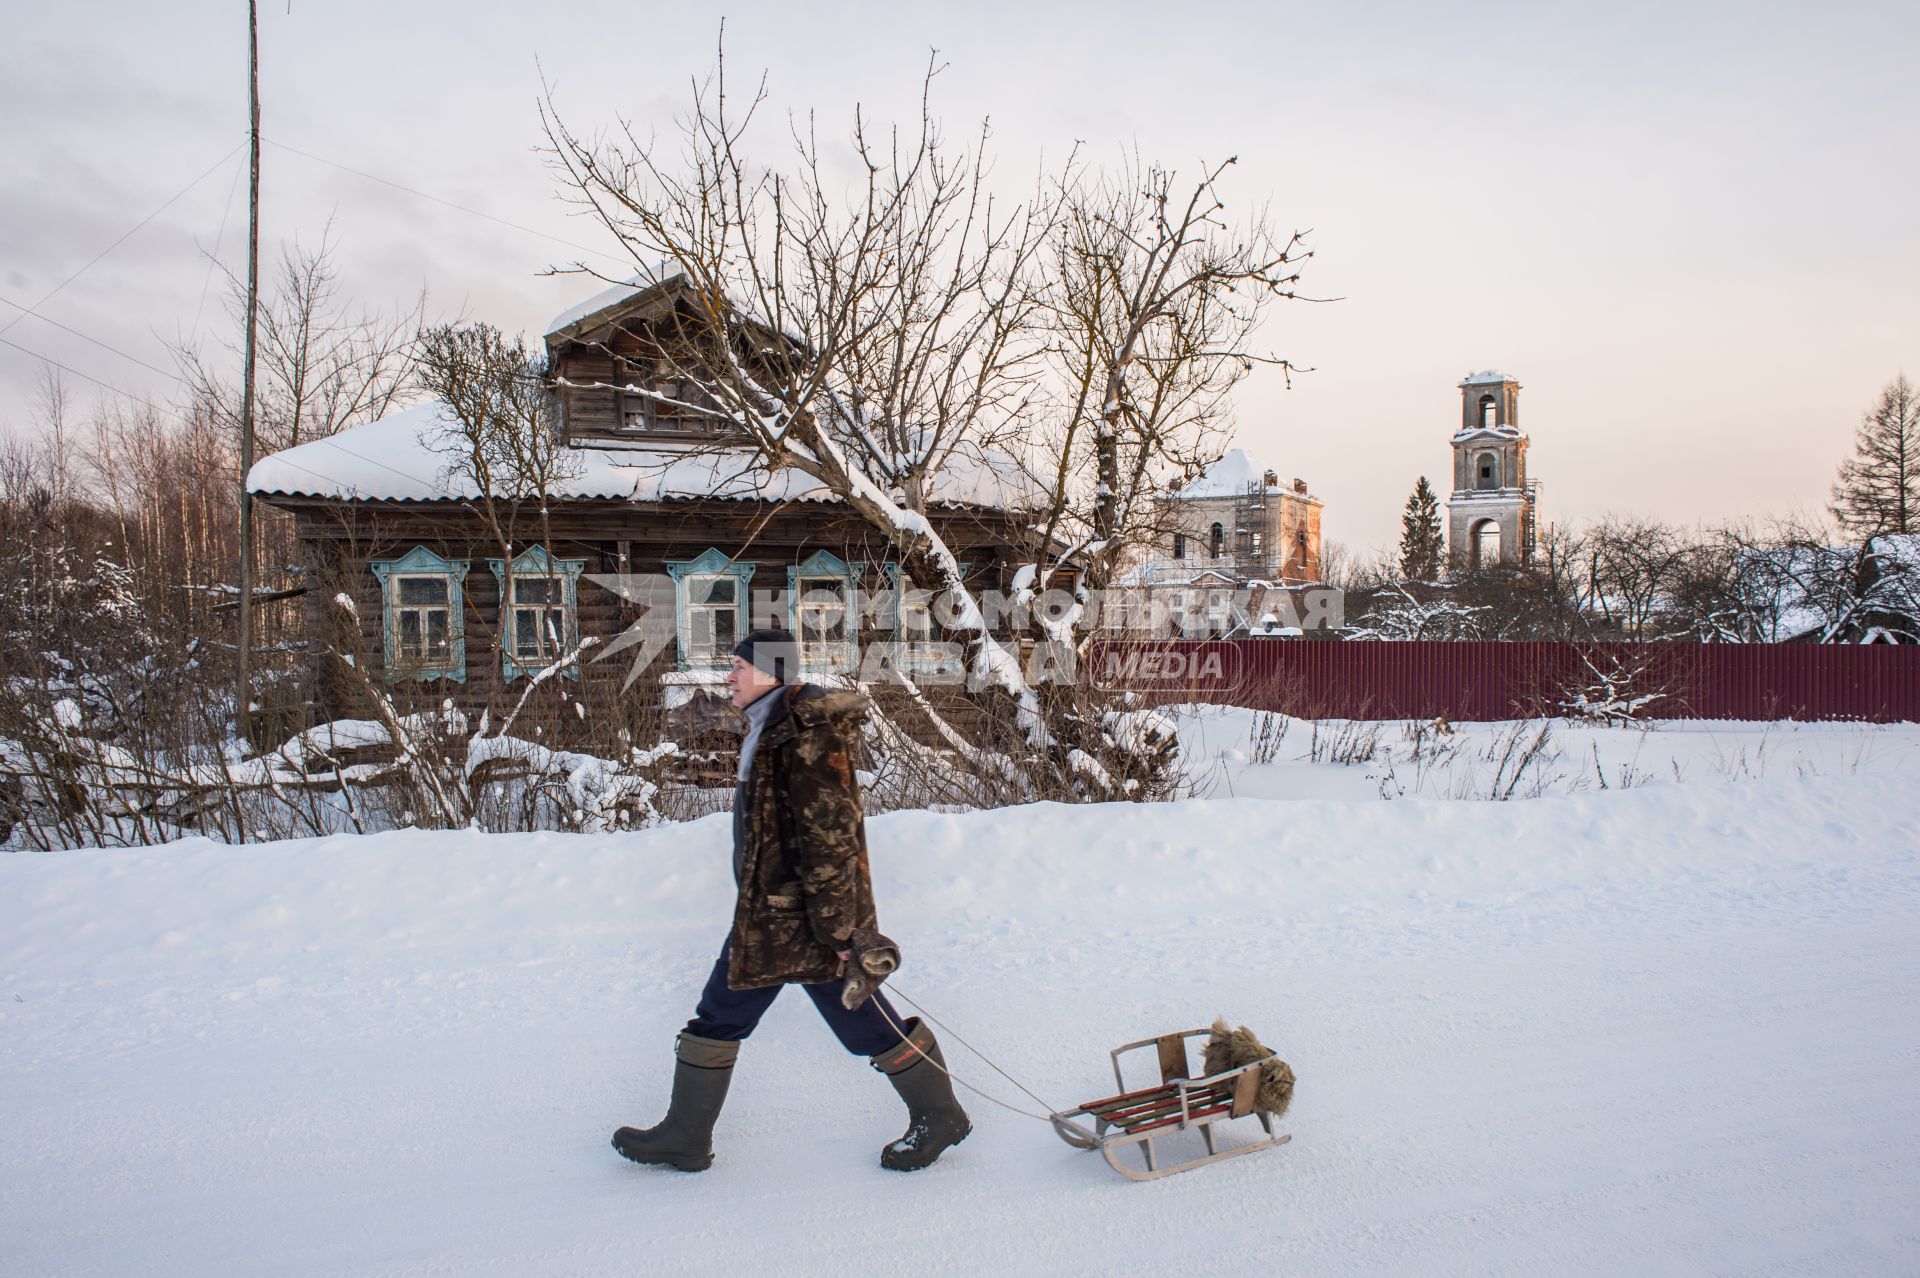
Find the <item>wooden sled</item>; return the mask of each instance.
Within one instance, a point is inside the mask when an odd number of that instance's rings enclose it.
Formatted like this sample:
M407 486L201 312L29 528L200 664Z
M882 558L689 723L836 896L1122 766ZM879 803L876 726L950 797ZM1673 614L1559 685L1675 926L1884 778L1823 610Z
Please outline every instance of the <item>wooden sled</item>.
M1291 1133L1275 1134L1272 1116L1255 1108L1262 1064L1274 1058L1273 1054L1198 1080L1190 1077L1185 1039L1210 1036L1209 1029L1196 1029L1125 1044L1110 1052L1119 1093L1049 1117L1055 1130L1070 1146L1099 1150L1114 1169L1131 1180L1151 1180L1286 1143ZM1198 1127L1208 1153L1173 1165L1160 1166L1153 1143L1156 1136ZM1162 1083L1142 1090L1129 1091L1121 1067L1122 1054L1149 1047L1155 1049ZM1222 1150L1217 1145L1213 1128L1217 1122L1255 1116L1268 1136L1264 1141ZM1120 1157L1122 1147L1140 1145L1145 1166L1136 1166ZM1091 1119L1091 1130L1082 1124L1081 1119Z

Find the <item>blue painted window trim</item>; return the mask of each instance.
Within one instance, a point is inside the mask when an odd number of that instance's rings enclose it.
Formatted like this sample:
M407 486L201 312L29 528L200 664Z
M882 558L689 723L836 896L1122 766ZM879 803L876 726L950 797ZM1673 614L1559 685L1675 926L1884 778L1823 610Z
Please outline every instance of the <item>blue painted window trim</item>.
M383 652L385 676L389 682L409 680L426 681L442 678L464 683L467 677L464 628L465 600L464 583L470 567L468 560L447 560L422 546L417 547L397 559L371 561L370 566L381 587L383 622ZM448 578L449 633L447 662L439 665L399 665L395 659L398 650L392 582L396 576L424 576L439 575Z
M914 654L909 647L910 642L940 643L952 641L943 638L938 632L938 623L929 618L930 625L934 631L926 641L909 641L907 637L906 594L903 571L900 564L890 561L884 565L893 595L895 628L893 645L896 665L903 670L938 670L950 665L950 658ZM961 577L965 578L970 561L956 561Z
M843 623L844 639L832 645L826 662L803 650L803 669L842 672L852 670L858 662L858 626L861 613L859 591L860 581L865 565L861 562L848 563L826 550L819 550L801 563L787 566L787 630L798 638L800 630L797 612L800 599L799 581L804 578L836 578L844 582L847 613Z
M716 548L711 547L692 560L666 562L668 574L675 584L676 655L679 669L725 669L728 663L726 653L697 663L690 657L691 641L690 617L687 608L687 583L690 578L709 576L732 576L737 582L737 634L744 636L752 627L749 587L757 566L755 561L734 560Z
M586 564L584 559L556 560L543 546L534 545L512 559L512 575L517 576L541 577L554 576L562 581L564 628L562 649L570 652L579 642L577 584ZM513 629L513 604L508 595L508 576L506 560L489 559L487 564L499 583L501 668L504 681L545 670L546 666L523 663L516 659ZM580 676L578 659L568 663L561 673L566 677L577 681Z

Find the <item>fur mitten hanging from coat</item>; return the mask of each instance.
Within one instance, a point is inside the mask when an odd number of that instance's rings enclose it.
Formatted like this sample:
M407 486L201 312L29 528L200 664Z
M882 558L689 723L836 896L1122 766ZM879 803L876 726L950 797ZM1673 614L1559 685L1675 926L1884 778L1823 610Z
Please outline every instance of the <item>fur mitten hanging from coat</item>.
M848 945L850 956L845 968L841 1002L849 1010L857 1010L899 966L901 959L898 944L876 930L855 928L852 933Z
M1211 1075L1272 1056L1272 1052L1245 1025L1234 1029L1223 1017L1215 1019L1204 1051L1204 1074ZM1259 1068L1260 1084L1255 1101L1256 1109L1275 1117L1283 1116L1291 1102L1296 1077L1290 1066L1277 1058L1265 1061Z

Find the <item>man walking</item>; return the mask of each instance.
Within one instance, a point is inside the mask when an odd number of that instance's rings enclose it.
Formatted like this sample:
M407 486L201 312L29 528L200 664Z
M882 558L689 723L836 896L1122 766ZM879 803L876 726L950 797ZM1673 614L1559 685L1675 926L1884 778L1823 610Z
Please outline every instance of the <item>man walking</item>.
M619 1128L613 1148L632 1161L700 1172L713 1163L711 1137L740 1048L785 984L801 984L841 1043L887 1077L909 1109L907 1132L881 1150L882 1167L910 1172L930 1165L971 1132L970 1120L956 1099L934 1034L917 1017L903 1024L883 994L845 980L855 949L885 939L878 937L858 784L853 772L851 748L869 707L861 694L796 683L800 654L790 633L759 629L739 641L726 682L734 705L747 717L733 811L733 861L738 894L732 927L692 1017L679 1036L669 1113L652 1129Z

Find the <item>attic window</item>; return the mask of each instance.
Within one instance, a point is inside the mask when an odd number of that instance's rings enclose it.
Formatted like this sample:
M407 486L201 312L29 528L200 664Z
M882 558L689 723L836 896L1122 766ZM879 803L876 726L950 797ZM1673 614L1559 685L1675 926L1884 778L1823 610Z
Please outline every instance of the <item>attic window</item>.
M645 393L621 393L620 418L626 430L678 435L711 433L712 419L699 410L711 402L692 380L657 376L643 382Z
M652 429L680 431L697 428L698 419L687 406L694 392L691 383L673 379L660 379L651 383L648 388L652 395L662 397L649 402L648 408Z

